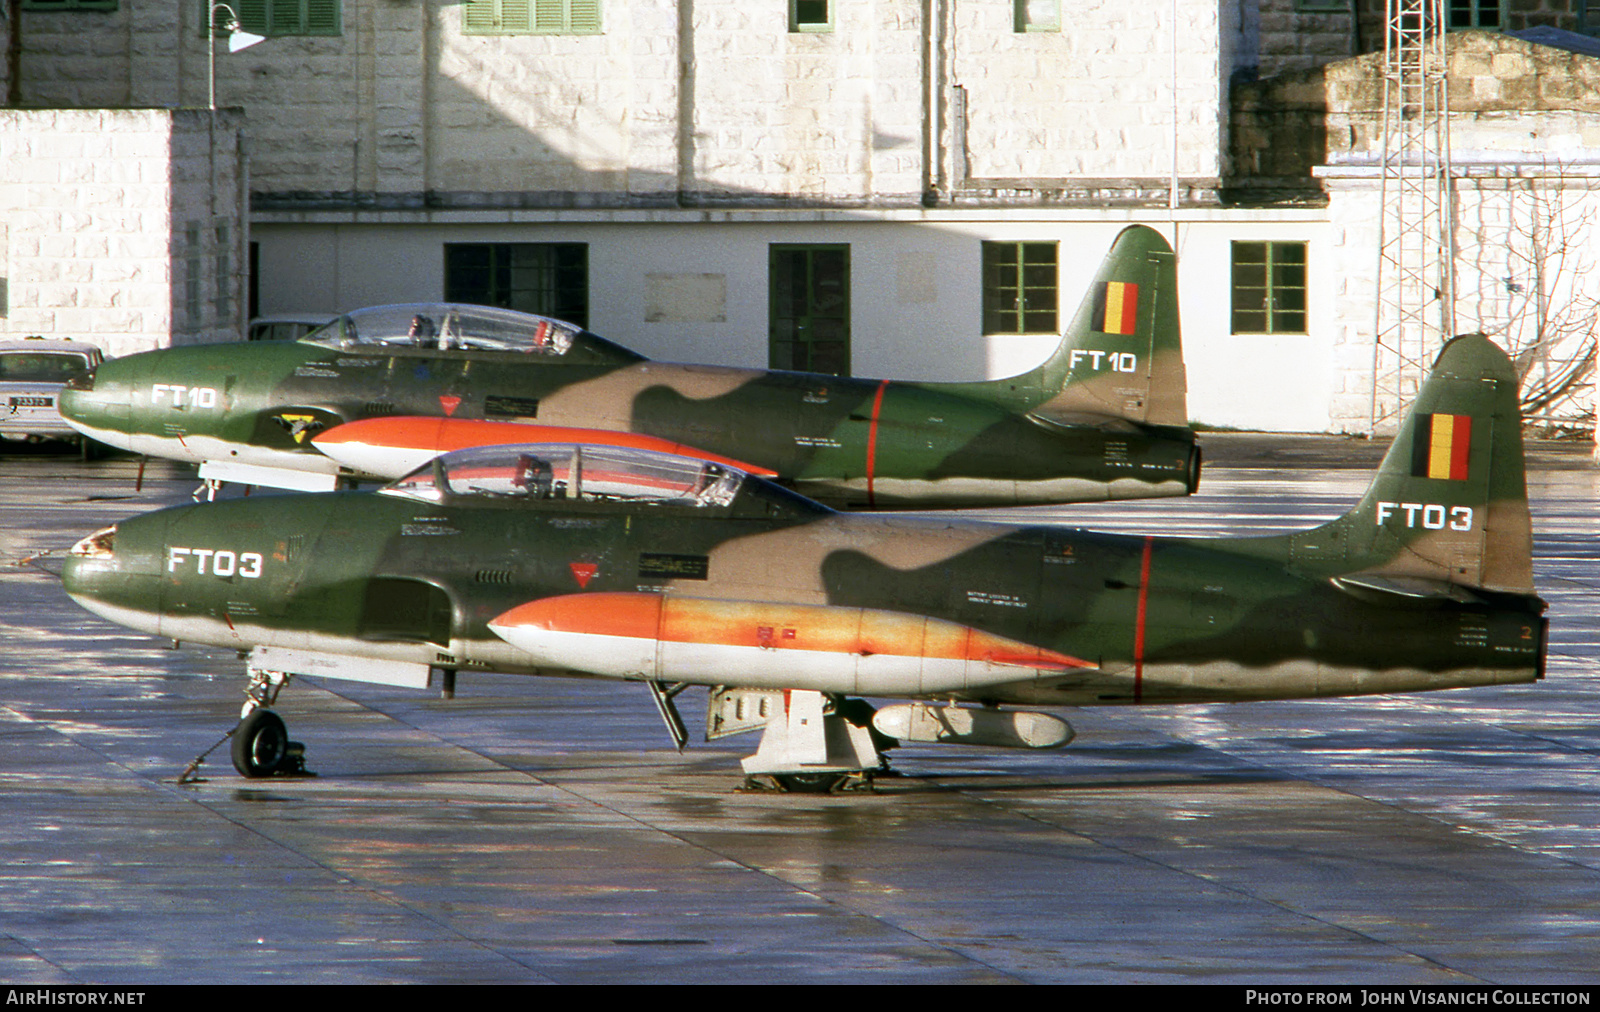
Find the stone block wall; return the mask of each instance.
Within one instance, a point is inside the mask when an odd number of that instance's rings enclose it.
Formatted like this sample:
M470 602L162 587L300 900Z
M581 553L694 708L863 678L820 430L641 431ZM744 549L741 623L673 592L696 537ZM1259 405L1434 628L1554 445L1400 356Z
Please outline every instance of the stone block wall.
M1180 1L1145 9L1098 0L1062 11L1062 32L1018 33L1010 0L880 0L836 4L829 32L789 32L787 4L732 0L607 0L601 34L469 35L459 0L343 0L339 36L278 36L239 54L216 54L217 103L245 109L255 152L251 176L265 207L449 208L660 206L695 201L915 206L930 189L972 178L1003 182L1166 178L1177 136L1177 174L1206 187L1221 173L1227 82L1256 55L1239 5ZM27 104L91 107L204 105L208 95L203 3L121 4L116 11L26 12L22 80Z
M0 109L0 220L5 242L0 248L0 276L5 276L7 296L0 327L7 336L38 335L89 340L113 356L188 341L236 339L242 334L248 241L238 114L219 113L214 131L207 113L197 110L26 110Z
M1089 0L1063 9L1064 28L1059 32L1018 33L1013 30L1011 4L956 4L953 11L951 83L966 90L966 174L976 178L1039 179L1165 177L1171 170L1175 131L1179 175L1215 179L1219 174L1227 80L1231 77L1240 28L1237 6L1187 2L1142 6L1106 0Z

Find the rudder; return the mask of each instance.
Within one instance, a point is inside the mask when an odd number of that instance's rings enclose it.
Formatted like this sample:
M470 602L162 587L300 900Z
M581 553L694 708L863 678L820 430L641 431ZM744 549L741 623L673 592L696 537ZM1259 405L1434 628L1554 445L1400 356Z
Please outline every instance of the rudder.
M1441 351L1362 501L1346 516L1296 538L1300 556L1315 555L1342 541L1343 573L1377 580L1406 580L1533 595L1531 520L1527 501L1517 377L1506 353L1481 333L1454 337Z
M1034 373L1046 399L1032 412L1050 420L1071 420L1075 415L1108 416L1154 425L1187 426L1186 375L1182 353L1178 303L1176 256L1166 239L1153 228L1134 224L1117 236L1056 351Z

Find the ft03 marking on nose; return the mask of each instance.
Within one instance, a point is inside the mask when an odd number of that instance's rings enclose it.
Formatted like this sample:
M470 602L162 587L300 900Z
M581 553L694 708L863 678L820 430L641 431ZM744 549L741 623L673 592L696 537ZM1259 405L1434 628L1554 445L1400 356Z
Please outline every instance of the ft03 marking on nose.
M264 558L260 553L250 552L239 553L229 550L222 550L169 546L168 572L176 572L182 567L186 573L192 562L196 567L195 572L199 575L207 575L209 562L210 575L222 578L237 575L244 578L259 578L263 572Z

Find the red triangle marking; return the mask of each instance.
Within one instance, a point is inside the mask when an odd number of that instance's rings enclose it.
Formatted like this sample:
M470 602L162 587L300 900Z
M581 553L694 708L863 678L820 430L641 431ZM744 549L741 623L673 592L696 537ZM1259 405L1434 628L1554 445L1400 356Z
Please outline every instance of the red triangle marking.
M586 589L588 582L598 573L598 565L594 563L581 563L575 562L568 565L580 587Z
M457 396L441 395L439 398L439 402L446 416L453 416L454 412L461 402L461 398Z

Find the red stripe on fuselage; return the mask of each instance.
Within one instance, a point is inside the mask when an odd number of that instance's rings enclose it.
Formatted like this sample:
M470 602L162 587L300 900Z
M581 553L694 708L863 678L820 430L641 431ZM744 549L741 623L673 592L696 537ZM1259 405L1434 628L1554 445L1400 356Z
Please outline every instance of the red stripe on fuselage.
M871 415L866 453L866 472L868 503L869 507L875 507L874 486L876 445L881 408L888 380L884 380L879 383L875 396Z
M1136 614L1134 649L1135 676L1134 681L1134 702L1142 702L1142 682L1149 582L1153 538L1148 536L1144 540L1141 562L1140 583Z

